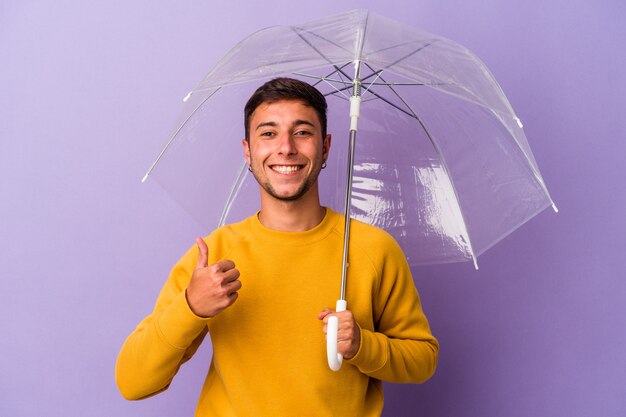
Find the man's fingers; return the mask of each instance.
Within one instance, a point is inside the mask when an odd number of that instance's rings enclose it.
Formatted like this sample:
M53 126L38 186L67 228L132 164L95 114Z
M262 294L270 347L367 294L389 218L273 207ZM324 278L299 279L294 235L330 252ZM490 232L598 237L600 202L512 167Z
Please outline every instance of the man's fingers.
M325 308L322 312L318 313L318 319L320 320L324 320L324 322L328 322L327 321L326 317L330 314L335 312L334 311L328 308Z
M222 273L223 278L222 285L226 285L234 281L235 281L240 277L240 273L236 268L232 268L232 269L226 271Z
M226 272L234 269L235 268L235 264L233 261L229 260L221 260L219 261L213 265L216 269L216 271L222 272Z
M196 266L196 269L201 268L207 267L208 263L208 248L206 244L203 239L199 238L196 238L196 243L199 250L199 253Z
M241 281L237 280L235 280L227 283L223 285L225 289L226 289L228 294L239 291L242 287Z
M338 320L337 333L337 350L347 359L354 357L358 351L360 344L360 329L357 324L351 311L347 310L339 312L336 312L327 308L318 314L318 318L323 321L323 333L328 336L328 323L329 317L335 316Z
M353 332L351 331L347 331L347 329L338 329L337 336L337 338L338 342L342 342L351 341L351 339ZM323 334L327 334L328 330L328 326L326 323L323 327Z

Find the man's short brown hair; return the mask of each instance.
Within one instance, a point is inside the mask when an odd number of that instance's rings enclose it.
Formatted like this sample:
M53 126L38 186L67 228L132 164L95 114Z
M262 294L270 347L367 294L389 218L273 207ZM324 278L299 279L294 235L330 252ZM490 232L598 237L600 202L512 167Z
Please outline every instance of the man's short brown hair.
M305 105L313 108L317 114L320 122L322 133L322 138L326 138L327 124L327 116L326 118L327 105L325 97L314 87L307 83L296 79L283 77L271 80L259 87L249 99L244 108L245 137L249 142L249 124L253 113L260 104L265 103L271 103L282 100L295 100L303 102Z

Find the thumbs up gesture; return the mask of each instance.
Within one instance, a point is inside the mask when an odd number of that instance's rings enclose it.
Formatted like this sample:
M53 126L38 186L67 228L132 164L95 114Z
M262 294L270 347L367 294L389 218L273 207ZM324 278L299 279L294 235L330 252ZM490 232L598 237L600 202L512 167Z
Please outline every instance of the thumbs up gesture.
M193 313L201 317L212 317L216 315L233 304L238 297L237 291L242 287L241 283L238 279L240 275L233 262L229 260L222 260L209 266L208 263L208 248L204 240L197 238L196 241L199 251L197 263L189 284L186 290L187 301Z

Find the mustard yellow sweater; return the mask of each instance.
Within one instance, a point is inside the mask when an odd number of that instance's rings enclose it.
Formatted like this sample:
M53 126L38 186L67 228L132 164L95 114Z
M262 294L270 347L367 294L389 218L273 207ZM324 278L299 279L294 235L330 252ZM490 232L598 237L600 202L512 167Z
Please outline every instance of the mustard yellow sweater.
M193 355L208 331L213 345L213 359L197 405L196 416L280 417L285 416L379 416L383 406L382 381L422 383L433 374L437 363L438 343L431 333L402 251L393 239L384 231L356 221L352 224L348 280L346 292L348 305L361 329L361 344L356 355L344 363L340 371L334 373L327 366L325 338L317 314L325 307L333 308L340 292L341 263L344 217L328 209L326 215L318 226L306 232L287 233L266 229L255 215L239 223L220 228L205 239L209 248L209 264L222 259L232 259L241 273L240 279L243 285L236 303L212 319L195 317L186 303L185 292L198 256L197 248L192 247L174 267L158 298L154 311L144 319L126 341L119 355L116 367L116 378L119 389L127 399L141 399L155 394L167 388L181 365Z

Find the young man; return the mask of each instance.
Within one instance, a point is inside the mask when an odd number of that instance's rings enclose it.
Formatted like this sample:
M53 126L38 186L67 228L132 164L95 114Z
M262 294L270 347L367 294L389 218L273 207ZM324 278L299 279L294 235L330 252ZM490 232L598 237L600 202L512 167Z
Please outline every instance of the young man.
M420 383L434 374L439 345L431 333L403 253L395 241L382 230L353 220L351 232L350 257L346 294L349 310L337 314L330 309L339 293L344 217L320 205L317 179L328 158L332 138L326 131L326 101L314 87L293 79L279 78L262 85L246 103L243 153L260 188L261 211L242 222L220 228L191 248L174 267L152 311L128 338L119 355L116 368L117 385L126 399L141 399L166 390L180 366L193 355L208 332L213 345L213 358L197 407L196 416L380 416L383 406L382 381ZM325 324L332 313L339 317L338 350L345 358L342 370L333 373L326 363Z

